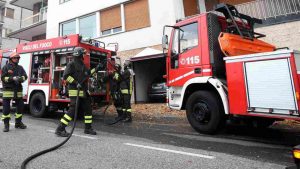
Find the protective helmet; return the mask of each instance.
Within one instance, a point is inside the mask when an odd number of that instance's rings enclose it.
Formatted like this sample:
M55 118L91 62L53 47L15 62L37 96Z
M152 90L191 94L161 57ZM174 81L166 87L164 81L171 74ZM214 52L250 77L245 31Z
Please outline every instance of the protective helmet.
M130 60L125 60L124 65L125 70L126 69L131 68L132 65L131 64Z
M83 56L85 53L85 49L81 47L76 47L73 52L73 56L76 57L83 57Z
M12 52L9 56L10 59L15 58L20 58L20 55L15 52Z
M20 55L15 52L11 53L11 55L10 53L9 58L13 63L18 64L19 63ZM17 58L17 60L12 60L15 58Z

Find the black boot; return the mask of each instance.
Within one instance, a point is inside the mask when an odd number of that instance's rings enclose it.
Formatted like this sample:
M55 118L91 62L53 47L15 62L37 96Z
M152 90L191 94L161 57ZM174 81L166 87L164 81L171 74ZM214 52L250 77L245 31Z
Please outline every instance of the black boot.
M93 130L90 123L89 124L85 124L85 128L84 132L85 134L96 135L97 134L96 131Z
M126 118L122 121L127 122L129 122L127 123L132 122L132 117L131 112L127 112L126 114Z
M4 127L3 132L8 132L9 130L9 119L5 119L3 120L4 124Z
M68 137L70 135L65 129L66 125L65 125L61 123L60 124L57 128L55 132L56 135L62 137Z
M121 110L117 110L117 112L118 116L114 118L116 119L114 120L117 120L122 117L123 113L123 111Z
M15 120L15 128L24 129L28 128L27 127L23 122L22 124L22 118L18 118L16 119Z

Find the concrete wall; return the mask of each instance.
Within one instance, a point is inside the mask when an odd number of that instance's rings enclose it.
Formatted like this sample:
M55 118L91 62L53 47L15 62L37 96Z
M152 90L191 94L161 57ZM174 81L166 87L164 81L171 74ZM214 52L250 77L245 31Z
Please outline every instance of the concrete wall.
M5 7L6 7L14 9L14 19L8 18L7 17L3 17L4 25L3 23L3 28L5 28L9 29L13 31L19 29L20 29L21 13L21 8L12 5L7 2L5 5ZM2 49L8 49L15 48L17 44L24 42L25 41L19 41L19 39L4 37L2 39ZM22 17L23 19L28 17L32 15L32 11L26 9L22 9Z
M281 24L273 25L265 27L255 29L256 32L265 34L267 37L261 39L269 43L273 44L277 47L289 47L290 49L299 50L300 52L300 39L299 41L300 35L300 21L296 21L294 22L290 22Z
M157 0L149 0L148 3L149 3L150 21L151 26L144 28L112 35L105 37L98 39L106 43L119 42L119 51L129 50L134 49L161 44L161 41L163 26L167 24L173 25L178 18L182 18L182 8L178 2L181 2L181 0L163 0L165 1ZM89 0L89 4L81 0L74 0L61 4L60 5L58 0L52 0L48 2L48 7L47 30L47 38L51 38L59 36L59 23L81 16L95 12L97 12L102 9L118 4L128 1L129 0L116 0L102 1L99 4L99 0ZM181 13L179 16L177 11ZM79 9L80 6L80 10L74 10Z

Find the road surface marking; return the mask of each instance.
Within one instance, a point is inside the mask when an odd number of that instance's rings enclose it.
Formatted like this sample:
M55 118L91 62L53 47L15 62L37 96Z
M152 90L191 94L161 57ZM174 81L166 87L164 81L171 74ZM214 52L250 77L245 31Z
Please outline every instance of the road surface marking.
M75 134L74 133L71 135L79 137L84 138L95 140L96 140L99 138L87 136ZM47 130L48 132L55 133L55 131L53 130Z
M204 158L211 159L215 159L215 157L213 156L204 155L200 154L191 153L180 151L173 150L160 148L148 146L141 145L128 143L124 143L124 144L129 146L138 147L142 148L155 150L167 152L171 152L172 153L186 155L191 156Z

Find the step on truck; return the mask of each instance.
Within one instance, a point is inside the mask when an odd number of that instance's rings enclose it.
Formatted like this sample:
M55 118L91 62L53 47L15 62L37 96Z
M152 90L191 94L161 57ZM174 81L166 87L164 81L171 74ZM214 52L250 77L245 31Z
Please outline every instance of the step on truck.
M180 20L173 26L165 26L163 32L162 44L166 59L167 74L165 76L168 88L167 93L167 104L171 109L182 110L186 110L187 119L193 128L198 132L210 134L214 133L224 125L226 121L235 121L239 120L257 127L269 127L274 121L288 119L299 121L300 87L300 52L286 48L280 49L259 39L265 35L254 32L254 24L261 24L261 20L239 13L234 6L223 4L219 4L213 12L204 13ZM172 29L169 34L165 31Z

